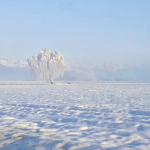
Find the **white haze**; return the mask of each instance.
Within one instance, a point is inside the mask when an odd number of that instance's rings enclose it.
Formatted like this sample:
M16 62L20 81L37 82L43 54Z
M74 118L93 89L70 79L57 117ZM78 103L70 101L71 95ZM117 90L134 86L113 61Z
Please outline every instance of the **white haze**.
M107 64L99 63L95 64L89 63L91 64L76 63L70 62L66 62L65 72L63 76L56 79L58 80L67 81L123 81L142 82L150 82L150 66L148 65L137 65L133 66L133 65L113 64ZM30 67L26 61L10 60L8 60L0 59L0 80L3 81L30 81L35 80L35 76L33 76L33 74L30 68Z
M11 67L26 67L27 66L27 62L25 61L14 60L4 59L0 59L0 64L4 66Z
M65 62L64 58L59 52L51 53L52 52L48 49L44 49L46 50L41 51L39 55L37 56L33 56L32 58L28 59L28 63L32 70L34 72L37 79L38 80L43 80L47 81L51 80L52 81L57 78L61 76L63 76L65 69Z

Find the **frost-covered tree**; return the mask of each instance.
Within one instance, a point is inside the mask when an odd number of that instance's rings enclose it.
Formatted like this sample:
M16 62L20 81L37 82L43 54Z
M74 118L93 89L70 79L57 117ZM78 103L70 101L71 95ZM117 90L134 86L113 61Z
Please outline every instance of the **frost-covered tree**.
M44 80L48 82L51 81L52 84L53 82L53 80L61 76L63 76L65 69L65 61L63 55L62 56L59 52L51 53L52 52L48 49L44 49L46 50L41 51L38 56L34 56L31 58L27 60L29 65L31 68L31 69L34 73L38 81L39 80Z

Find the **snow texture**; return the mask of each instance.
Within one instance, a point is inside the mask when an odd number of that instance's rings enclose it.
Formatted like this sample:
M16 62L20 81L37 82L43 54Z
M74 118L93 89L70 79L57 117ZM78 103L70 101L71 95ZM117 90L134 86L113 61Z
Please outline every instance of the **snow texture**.
M149 150L150 148L150 84L118 83L75 83L66 85L62 84L54 85L0 85L0 149L3 150L68 150L130 150Z
M59 52L51 53L52 52L48 49L44 49L46 50L41 51L39 55L37 56L33 56L32 58L28 59L28 63L32 70L35 74L37 78L37 80L44 80L49 81L49 80L53 81L54 79L60 77L58 76L63 76L65 69L65 62L64 58Z

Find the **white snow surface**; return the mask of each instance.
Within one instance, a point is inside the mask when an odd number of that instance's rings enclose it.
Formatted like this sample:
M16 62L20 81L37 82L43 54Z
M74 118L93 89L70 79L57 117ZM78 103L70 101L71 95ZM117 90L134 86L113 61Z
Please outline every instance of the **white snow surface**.
M138 83L82 83L65 85L61 84L53 85L0 85L0 149L3 150L76 150L78 149L83 150L150 150L150 84Z

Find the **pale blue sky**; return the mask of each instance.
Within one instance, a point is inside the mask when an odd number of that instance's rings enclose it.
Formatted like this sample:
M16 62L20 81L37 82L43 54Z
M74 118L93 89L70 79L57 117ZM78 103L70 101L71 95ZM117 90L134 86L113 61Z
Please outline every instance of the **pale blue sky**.
M55 0L0 0L0 58L25 60L33 55L38 53L45 48L49 48L53 51L60 51L65 57L66 61L109 62L117 63L146 64L150 64L150 0Z

